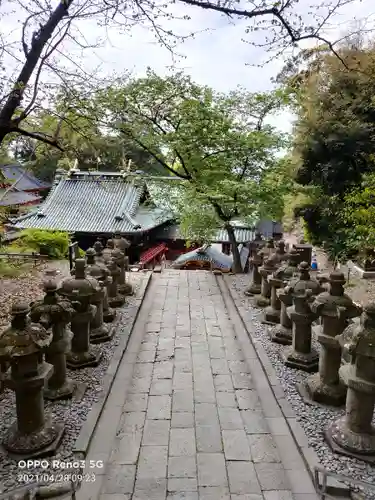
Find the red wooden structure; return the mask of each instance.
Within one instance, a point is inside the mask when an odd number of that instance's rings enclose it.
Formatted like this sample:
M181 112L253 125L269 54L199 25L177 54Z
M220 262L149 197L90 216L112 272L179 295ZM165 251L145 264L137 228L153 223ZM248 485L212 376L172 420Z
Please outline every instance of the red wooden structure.
M140 263L142 267L148 264L155 259L160 256L161 257L168 249L166 243L162 243L152 247L141 254L139 263Z

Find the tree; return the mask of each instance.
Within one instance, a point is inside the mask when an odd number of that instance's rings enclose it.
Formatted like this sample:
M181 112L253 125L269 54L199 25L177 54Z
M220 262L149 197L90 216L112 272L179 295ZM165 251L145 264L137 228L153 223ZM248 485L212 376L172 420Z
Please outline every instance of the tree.
M87 19L96 20L100 26L124 30L129 29L135 24L145 24L152 28L159 42L170 50L175 46L169 40L183 40L188 37L174 34L162 21L175 17L174 2L156 2L149 0L132 1L116 0L59 0L54 8L48 0L33 2L18 0L13 11L11 6L3 16L9 15L22 22L22 36L20 40L6 42L3 36L0 40L0 146L7 135L16 134L32 138L61 149L59 142L59 127L50 135L23 125L24 120L37 110L47 108L46 94L53 95L57 85L63 83L66 88L71 89L80 85L81 89L87 89L88 82L92 82L91 89L98 84L98 79L86 72L81 63L63 50L65 41L74 41L82 51L94 48L85 44L78 24ZM299 41L315 40L326 45L337 55L334 41L324 38L322 32L326 26L339 12L342 7L356 0L325 0L313 7L302 17L299 12L300 0L283 0L276 2L270 0L248 1L248 7L240 8L237 1L213 2L198 0L177 0L180 6L197 7L224 15L228 19L247 19L250 23L245 29L246 34L264 32L266 36L258 44L279 53L289 46L294 47ZM11 65L16 64L16 75L9 71L7 56L11 57ZM57 61L64 58L75 70L68 69ZM51 78L45 79L46 71L59 81L51 84ZM189 9L179 17L189 20Z
M295 178L299 184L316 188L314 194L308 202L304 202L297 213L304 217L310 239L316 244L325 243L328 249L331 245L336 254L341 244L343 252L347 250L345 224L341 216L346 194L361 183L364 175L374 171L375 145L375 106L373 97L375 90L375 51L373 47L365 48L346 45L340 49L340 56L345 62L345 68L341 65L339 60L326 51L308 52L305 67L301 69L292 66L283 74L283 79L293 96L294 108L297 114L294 133L294 155L298 157L299 165Z
M181 179L178 204L174 203L175 209L189 239L194 238L194 227L199 229L196 239L202 239L202 223L196 219L199 212L204 222L206 237L221 226L227 230L234 259L234 269L238 272L241 268L235 233L234 219L244 219L261 215L266 211L269 216L280 215L282 208L282 193L272 173L278 164L275 154L284 144L283 137L264 121L269 113L284 100L281 92L268 95L250 94L240 89L227 95L218 94L211 89L194 84L190 78L180 73L162 79L150 70L146 78L131 80L125 85L112 86L97 95L86 115L91 117L96 112L96 120L108 126L114 125L121 135L131 139L158 162L170 175ZM168 191L162 195L168 198Z

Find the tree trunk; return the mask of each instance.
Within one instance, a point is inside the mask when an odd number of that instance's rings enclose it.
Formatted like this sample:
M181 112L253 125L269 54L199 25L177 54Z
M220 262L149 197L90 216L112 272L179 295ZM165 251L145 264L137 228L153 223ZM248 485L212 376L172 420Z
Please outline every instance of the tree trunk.
M240 254L238 248L238 246L236 240L234 228L231 225L227 224L226 228L231 246L232 253L233 257L233 261L232 272L235 273L243 273L242 264L241 265Z
M12 122L14 114L21 104L23 97L24 90L28 84L31 77L41 57L43 51L58 25L67 14L70 6L74 0L62 0L51 14L46 23L42 26L37 34L34 34L30 49L27 53L26 60L12 89L4 105L0 111L0 146L6 135L13 131L17 131L18 122Z

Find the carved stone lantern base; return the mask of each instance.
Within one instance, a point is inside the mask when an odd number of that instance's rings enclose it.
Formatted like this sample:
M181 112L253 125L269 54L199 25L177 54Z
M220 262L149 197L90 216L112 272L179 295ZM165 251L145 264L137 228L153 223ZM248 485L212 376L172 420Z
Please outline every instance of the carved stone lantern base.
M302 398L309 404L315 404L327 406L338 407L342 406L345 404L347 388L341 383L334 386L332 385L323 385L319 373L315 374L310 376L303 382L299 383L296 387Z
M261 292L261 284L253 284L245 290L244 294L247 296L259 295Z
M131 295L134 293L132 285L129 283L127 282L121 285L118 285L118 290L119 294L124 295L126 296Z
M313 349L308 353L304 353L298 352L294 350L293 346L284 349L281 354L283 360L286 366L297 369L305 371L309 373L318 371L319 360L319 356L317 352Z
M115 332L115 330L113 327L109 327L103 324L101 327L94 329L90 331L90 343L93 344L98 344L110 341L113 337Z
M48 388L48 387L44 388L44 398L48 400L53 401L59 400L68 399L72 398L76 388L76 384L70 379L66 379L65 384L57 389Z
M96 352L90 349L89 351L81 352L71 352L67 353L66 361L67 365L70 369L78 369L88 367L95 367L99 365L102 355L103 354L99 351Z
M373 426L370 434L359 434L355 433L348 428L346 421L346 416L344 416L332 423L325 432L325 437L328 443L334 452L343 455L356 458L369 463L375 463L375 429Z
M271 306L269 306L265 309L264 314L264 321L261 323L274 325L279 323L280 321L280 310L275 309Z
M3 443L4 447L12 458L23 459L51 456L55 454L60 444L64 434L65 429L63 424L54 422L47 417L43 428L36 432L26 435L19 433L16 422L9 428L5 439Z
M265 307L269 305L270 303L270 299L265 297L261 295L256 295L254 301L256 306L261 307Z
M275 328L271 329L270 333L271 341L283 345L292 345L292 329L289 329L281 325L277 325Z
M332 406L339 407L345 404L347 389L345 385L340 382L336 385L331 385L323 384L319 373L309 376L306 380L304 384L306 388L308 396L314 401L326 405Z
M109 309L103 312L103 321L106 323L111 323L116 317L116 312L114 309L110 308Z
M125 297L121 295L118 294L117 296L108 298L109 306L112 308L117 308L122 307L125 303Z

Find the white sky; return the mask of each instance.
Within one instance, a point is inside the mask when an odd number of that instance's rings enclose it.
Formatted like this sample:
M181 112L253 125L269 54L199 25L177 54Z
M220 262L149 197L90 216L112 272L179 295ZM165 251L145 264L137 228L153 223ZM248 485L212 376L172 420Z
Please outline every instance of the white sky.
M217 13L197 8L183 8L193 18L189 21L168 21L165 25L174 32L181 33L209 29L209 31L198 34L193 40L189 40L178 47L178 51L184 55L175 65L191 75L196 82L208 85L220 91L228 91L239 85L253 92L270 90L272 86L271 80L283 66L281 58L258 68L251 65L262 64L269 55L263 50L241 41L244 36L245 21L235 21L235 25L229 25L227 19ZM160 74L166 74L173 63L170 53L156 43L151 32L143 27L132 28L131 33L119 33L112 29L108 38L104 28L99 27L93 22L86 21L80 25L81 32L88 41L94 43L98 38L107 39L99 49L86 49L83 54L67 42L61 52L68 52L88 72L99 65L102 75L120 74L130 69L135 76L142 76L148 66ZM355 19L373 18L375 11L374 0L357 0L341 10L327 36L331 40L335 40L347 32ZM0 22L0 32L7 37L12 31L12 37L19 38L19 28L15 31L17 15L13 14L7 17L6 22ZM292 118L290 114L284 113L273 120L274 124L284 131L289 131ZM322 0L301 0L300 5L309 5ZM10 0L3 0L3 7Z

